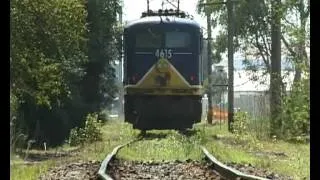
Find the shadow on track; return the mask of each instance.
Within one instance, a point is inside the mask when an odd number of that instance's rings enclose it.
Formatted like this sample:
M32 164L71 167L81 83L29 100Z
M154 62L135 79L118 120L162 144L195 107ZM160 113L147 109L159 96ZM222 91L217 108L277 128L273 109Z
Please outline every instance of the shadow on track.
M146 140L158 139L162 139L166 138L169 134L170 133L164 132L154 132L140 131L139 135L138 133L138 138ZM183 130L176 130L179 134L187 137L190 137L196 134L197 134L198 130L194 129L185 129Z
M147 132L143 132L143 131L137 136L145 140L159 139L163 139L167 137L168 134L166 133L161 133Z
M195 129L186 129L184 130L178 130L179 134L183 135L187 137L190 137L194 135L199 131Z

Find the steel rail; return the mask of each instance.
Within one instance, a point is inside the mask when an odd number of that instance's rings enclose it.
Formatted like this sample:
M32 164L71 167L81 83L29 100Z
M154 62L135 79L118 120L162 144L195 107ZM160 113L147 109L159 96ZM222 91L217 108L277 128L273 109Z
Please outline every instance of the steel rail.
M269 179L251 175L246 174L225 165L216 159L205 147L201 146L201 149L202 151L211 162L212 162L215 169L222 177L232 180L269 180Z
M246 174L230 167L229 167L216 159L204 146L200 146L200 147L202 151L209 160L213 163L213 167L215 171L219 173L220 175L221 176L229 180L271 180L269 179L260 177ZM137 141L141 140L141 138L137 139L136 139L129 142L115 147L112 152L108 154L101 164L100 168L98 172L99 179L104 180L114 180L107 173L107 168L109 163L121 148L122 148Z
M105 158L101 164L100 168L98 172L99 179L104 180L113 180L107 173L107 168L109 163L117 153L120 149L141 139L139 138L140 139L135 139L129 142L118 146L114 148L112 152L108 154L106 158Z

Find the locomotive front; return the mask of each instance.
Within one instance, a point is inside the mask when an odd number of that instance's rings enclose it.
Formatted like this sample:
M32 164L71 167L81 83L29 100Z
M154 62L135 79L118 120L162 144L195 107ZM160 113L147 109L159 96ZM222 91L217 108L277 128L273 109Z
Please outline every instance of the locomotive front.
M201 38L201 33L200 26L192 20L175 16L163 16L147 16L129 24L125 27L124 34L124 99L125 121L133 124L133 128L142 130L161 129L177 129L181 130L191 128L193 124L200 121L202 108L201 102L202 92L201 60L200 56Z

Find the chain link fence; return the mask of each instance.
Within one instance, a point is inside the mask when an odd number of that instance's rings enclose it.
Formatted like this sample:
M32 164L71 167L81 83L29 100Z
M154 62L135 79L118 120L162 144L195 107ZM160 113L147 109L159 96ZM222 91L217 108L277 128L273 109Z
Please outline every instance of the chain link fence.
M249 117L249 121L248 123L249 125L248 130L250 134L253 134L260 138L267 137L269 133L268 131L269 127L270 107L270 101L269 96L266 92L262 91L251 92L247 91L249 92L235 92L234 107L241 111L248 113Z
M254 134L261 138L268 136L268 131L270 112L270 102L269 95L264 91L234 91L234 111L235 113L239 111L247 113L249 118L248 126L248 130L250 134ZM228 100L227 98L228 96L226 91L225 93L221 94L220 103L213 103L212 111L217 115L213 115L213 122L218 124L223 123L227 123L228 119L226 115L228 112ZM206 95L202 100L203 109L202 120L206 122L206 118L208 111L208 100Z

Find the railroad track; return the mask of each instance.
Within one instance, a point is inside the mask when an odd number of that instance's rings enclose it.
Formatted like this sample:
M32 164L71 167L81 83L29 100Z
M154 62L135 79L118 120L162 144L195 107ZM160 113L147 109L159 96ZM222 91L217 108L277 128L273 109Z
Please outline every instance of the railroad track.
M200 147L205 157L208 161L204 163L199 162L190 160L185 162L178 161L172 162L133 162L121 160L116 159L117 152L122 148L142 139L140 138L121 145L115 147L111 153L105 158L101 164L98 174L99 178L103 180L133 179L192 179L233 180L268 180L268 179L251 175L246 174L241 172L226 165L217 160L205 147L201 146Z

